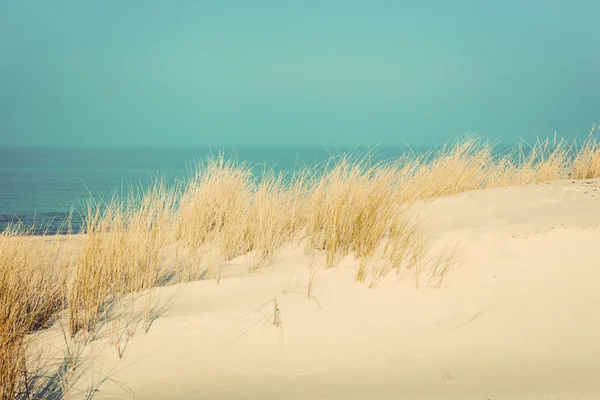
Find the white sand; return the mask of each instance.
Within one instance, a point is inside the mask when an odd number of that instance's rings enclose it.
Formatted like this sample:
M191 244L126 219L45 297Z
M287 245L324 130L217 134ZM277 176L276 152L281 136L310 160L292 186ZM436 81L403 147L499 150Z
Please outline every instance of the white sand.
M139 330L128 343L121 361L106 337L98 338L91 354L88 347L84 364L87 369L71 392L72 398L85 398L76 388L84 390L106 373L111 377L100 384L94 398L132 398L130 389L137 399L475 399L600 399L600 180L573 183L568 181L537 185L470 192L436 200L423 210L439 244L460 242L461 265L449 275L441 289L415 287L414 277L406 276L401 282L392 274L375 289L354 282L354 261L348 257L339 268L317 272L313 299L306 299L307 260L300 249L291 249L275 267L252 274L234 272L220 282L202 281L158 289L157 293L162 304L170 300L172 304L153 324L147 334ZM42 345L59 344L60 330L57 326L40 334ZM281 312L281 326L272 325L274 298Z

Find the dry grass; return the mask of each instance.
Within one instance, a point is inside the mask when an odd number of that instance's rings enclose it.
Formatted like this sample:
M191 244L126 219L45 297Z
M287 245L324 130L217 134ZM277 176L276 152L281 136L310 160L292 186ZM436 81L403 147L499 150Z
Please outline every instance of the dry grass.
M163 257L162 250L165 245L171 223L174 200L172 193L158 182L152 189L139 196L131 196L129 201L123 201L116 198L105 208L95 204L90 204L85 230L86 239L78 260L69 289L69 331L73 337L80 332L85 342L93 338L108 302L116 300L123 295L143 290L150 290L159 283L162 276L161 263Z
M51 321L56 312L63 307L67 273L70 261L67 250L55 242L51 245L46 244L42 238L30 238L19 228L11 229L0 234L0 399L12 399L24 393L28 385L26 371L26 358L27 334L34 330L45 328Z
M238 255L246 252L247 248L244 239L244 233L241 229L251 198L250 190L252 178L251 169L244 165L238 165L233 161L225 161L223 156L210 160L198 167L198 171L190 181L180 201L177 224L177 237L193 249L197 249L205 243L216 244L227 259L231 259Z
M372 260L385 237L391 241L390 229L404 219L405 213L400 201L399 172L396 164L376 163L370 166L365 159L354 162L344 157L340 162L324 174L314 187L307 208L307 253L324 250L326 267L333 267L346 255L352 251L359 262L356 279L363 282L366 277L368 265Z
M596 135L598 134L598 128L595 124L590 131L588 138L582 143L581 147L577 150L575 158L571 166L570 173L570 178L577 179L592 179L600 176L600 143Z
M418 206L433 198L482 188L537 183L560 179L587 179L600 177L600 147L595 126L582 145L569 145L563 140L543 140L506 155L499 156L493 144L471 136L452 145L423 155L408 155L392 161L376 161L369 155L362 157L340 156L317 168L307 168L291 176L278 175L267 169L257 179L251 167L220 156L200 164L192 178L181 188L168 188L158 181L151 189L122 199L116 198L107 205L89 204L86 220L84 244L74 265L60 255L62 249L23 237L22 233L10 231L0 234L0 399L13 398L22 390L27 333L46 325L57 310L67 307L69 333L85 343L93 340L101 323L107 318L118 354L122 355L119 333L128 325L128 321L110 320L107 311L111 303L122 304L123 296L135 297L144 293L145 329L150 325L153 288L169 279L184 281L209 278L220 279L221 266L239 256L245 256L250 272L276 263L283 245L295 241L301 242L311 259L322 258L326 267L334 267L344 256L352 255L357 261L356 280L374 286L393 270L414 272L417 283L422 272L427 272L427 283L438 287L456 259L456 250L449 249L437 255L429 253L431 243L418 221ZM313 265L307 295L310 299L315 270Z
M494 144L471 135L452 145L427 154L405 156L393 161L375 162L369 153L365 157L342 156L331 160L319 169L306 169L294 177L277 176L266 170L260 180L253 179L253 171L249 166L225 160L222 156L203 164L185 191L179 211L177 236L187 248L179 252L201 252L201 248L218 248L225 261L247 253L249 271L273 264L281 247L295 238L303 237L307 254L325 253L325 267L334 267L345 255L352 254L358 260L357 281L363 281L370 275L376 280L394 268L398 271L401 265L418 269L417 262L426 253L426 244L414 218L416 202L481 188L537 183L566 178L599 176L600 150L592 134L579 151L562 140L537 141L533 146L522 145L514 152L499 157Z
M411 199L429 199L478 189L538 183L569 178L573 175L574 160L578 156L564 140L539 140L530 146L522 142L516 150L504 155L498 155L494 144L477 137L470 136L452 146L447 146L412 161L412 170L417 171L408 177L407 186ZM591 147L589 153L593 154L595 148ZM580 163L587 166L586 160Z
M252 252L249 262L249 270L253 271L262 267L272 265L277 259L277 251L286 243L291 241L296 234L304 225L307 177L303 174L292 178L290 183L286 185L285 176L281 175L275 176L272 171L266 171L261 180L252 191L252 199L244 219L244 238L247 250Z
M208 248L218 248L224 260L230 260L238 256L253 252L248 270L254 270L263 266L271 265L276 259L276 251L303 227L303 219L304 195L307 183L307 174L302 173L289 179L282 175L276 175L271 171L264 171L261 180L253 179L252 169L246 165L224 160L222 155L199 166L198 170L188 185L181 199L177 220L176 237L181 243L178 247L177 252L192 254L205 254Z

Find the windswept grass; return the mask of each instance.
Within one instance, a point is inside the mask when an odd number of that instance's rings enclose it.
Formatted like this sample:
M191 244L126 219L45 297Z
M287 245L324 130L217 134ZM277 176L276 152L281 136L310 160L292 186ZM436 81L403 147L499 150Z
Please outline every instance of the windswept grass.
M590 131L588 138L582 143L580 148L577 151L574 160L571 165L569 177L573 179L590 179L600 177L600 143L597 136L598 132L598 128L595 124Z
M90 203L85 229L86 239L78 259L68 293L69 301L69 329L72 336L80 333L86 341L93 338L102 315L108 302L116 300L119 296L143 290L150 290L160 282L161 272L162 250L166 242L168 230L171 224L174 200L171 192L167 190L163 184L159 183L140 196L131 196L128 202L115 198L106 208Z
M278 175L266 168L257 176L251 166L219 156L199 164L193 176L182 187L172 188L158 181L149 190L114 199L107 204L88 203L82 247L76 261L64 256L60 248L28 237L21 231L10 230L0 234L0 400L11 399L23 391L26 362L26 339L29 332L47 325L58 310L67 308L69 334L85 343L94 339L101 324L107 321L110 304L121 304L124 296L130 296L132 309L135 295L146 293L145 310L149 310L153 288L172 279L179 281L212 278L220 279L222 264L244 255L250 272L276 263L284 244L301 243L311 260L324 258L325 267L334 268L345 256L353 256L357 263L356 280L373 286L390 272L413 271L418 284L420 273L427 272L427 283L438 287L454 261L455 248L440 255L430 254L431 243L418 220L418 208L433 198L484 188L538 183L561 179L587 179L600 177L600 144L595 126L584 142L570 145L562 140L544 140L501 155L493 144L473 136L425 154L408 154L394 160L376 160L370 153L365 156L342 155L324 164L285 175ZM121 321L115 321L113 330L119 333ZM144 328L150 326L149 316Z
M267 171L252 190L252 199L244 219L244 238L246 245L246 249L253 253L249 258L249 270L252 271L273 264L277 259L277 252L284 244L293 240L295 235L303 228L305 221L306 199L308 181L309 177L305 174L292 177L291 182L286 184L284 175L275 176L272 171Z
M199 164L191 179L184 185L181 195L164 190L157 196L170 197L169 217L158 219L169 223L151 229L162 232L161 246L171 246L175 253L175 266L167 266L179 281L220 276L221 264L245 255L249 272L275 263L282 246L298 238L302 241L308 254L323 251L326 267L333 267L344 257L351 254L358 260L357 281L363 281L370 275L376 280L391 270L416 265L426 252L425 240L414 216L418 205L433 198L483 188L537 183L560 179L600 176L597 166L599 150L593 131L583 146L568 145L564 140L539 140L532 146L523 145L513 152L501 155L493 144L471 135L454 144L426 154L410 154L394 160L377 161L370 153L364 156L343 155L315 168L308 168L289 175L278 175L267 169L257 176L252 166L225 159L222 155ZM138 205L123 211L112 205L102 221L111 220L110 214L116 212L119 217L112 217L111 228L126 236L138 225L129 223L119 227L117 221L131 221ZM137 247L123 242L145 236L135 233L128 239L113 238L117 243L105 242L108 248ZM103 251L92 247L87 253L100 255ZM138 280L129 276L137 267L129 267L128 279ZM90 235L90 246L96 240L95 235ZM119 259L118 264L136 265ZM220 261L207 256L219 254ZM109 268L110 276L117 273Z
M564 141L548 140L538 141L531 146L521 144L515 151L500 156L494 144L477 137L470 136L455 144L427 154L409 162L415 173L411 175L405 187L409 193L405 198L424 200L478 189L538 183L570 178L573 174L574 160L579 154Z
M189 183L181 199L177 217L176 236L192 253L199 252L208 245L219 250L225 261L252 252L252 259L248 269L253 270L265 265L269 265L276 260L276 250L293 237L303 226L303 221L308 173L302 173L289 180L283 175L275 175L273 171L265 170L260 180L254 179L252 168L244 164L237 164L220 156L200 165L196 173Z
M252 174L251 170L243 164L239 165L231 160L227 161L221 156L200 165L196 174L192 177L180 202L177 219L177 238L182 240L194 250L206 243L217 245L228 260L247 251L243 233L240 229L245 218L246 211L250 203Z
M49 245L39 238L31 238L21 228L12 228L0 234L0 400L13 399L23 394L28 383L26 372L27 362L26 358L27 334L35 330L45 328L51 321L56 312L64 307L66 280L71 261L68 256L68 250L55 243Z

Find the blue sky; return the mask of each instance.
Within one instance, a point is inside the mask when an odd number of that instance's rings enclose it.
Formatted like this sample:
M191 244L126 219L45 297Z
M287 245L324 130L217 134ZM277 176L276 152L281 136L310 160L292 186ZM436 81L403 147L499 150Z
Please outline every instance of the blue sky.
M586 134L593 122L600 121L600 1L521 0L489 1L442 0L404 1L262 1L119 1L85 2L72 0L28 1L0 0L0 145L113 146L173 146L212 145L242 146L403 144L420 145L450 140L469 131L510 142L517 137Z

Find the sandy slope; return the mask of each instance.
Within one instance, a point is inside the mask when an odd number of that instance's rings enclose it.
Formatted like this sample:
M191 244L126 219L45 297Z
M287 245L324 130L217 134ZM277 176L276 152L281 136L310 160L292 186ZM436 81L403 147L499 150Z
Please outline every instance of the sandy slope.
M459 242L462 262L440 289L416 288L413 276L407 276L400 282L392 275L373 290L353 282L354 262L347 258L338 269L319 271L312 300L306 299L307 261L300 250L291 249L275 267L254 274L232 273L217 286L213 280L161 288L158 292L161 303L170 305L152 325L149 333L138 332L129 342L121 361L106 337L100 339L84 361L88 369L75 385L83 390L106 373L112 378L102 383L94 398L131 398L130 389L137 399L512 399L600 399L600 180L583 182L564 182L471 192L437 200L424 208L424 215L439 244ZM61 342L58 326L42 334L44 346ZM276 328L272 323L274 298L281 312L281 324ZM74 389L73 398L84 397Z

